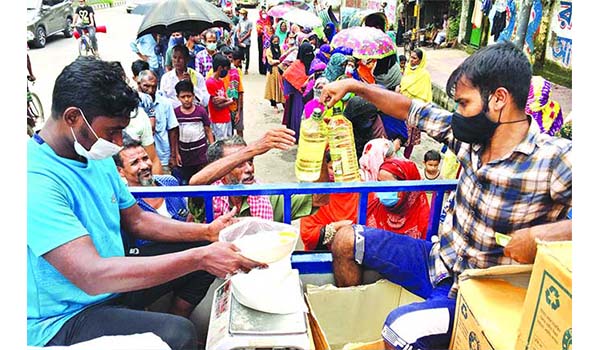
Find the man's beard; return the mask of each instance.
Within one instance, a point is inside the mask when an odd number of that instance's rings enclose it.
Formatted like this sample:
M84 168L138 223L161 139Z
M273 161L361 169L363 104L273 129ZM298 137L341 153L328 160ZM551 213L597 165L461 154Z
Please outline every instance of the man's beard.
M232 176L227 176L227 184L232 185L236 185L242 183L236 177Z
M242 178L243 179L239 179L233 176L228 176L227 179L227 184L232 185L236 185L240 184L245 185L249 185L243 182L250 180L251 180L252 184L256 183L254 176Z
M144 177L143 178L143 173L139 173L141 174L138 174L138 180L141 186L152 186L154 185L154 181L153 177L148 177L150 178Z

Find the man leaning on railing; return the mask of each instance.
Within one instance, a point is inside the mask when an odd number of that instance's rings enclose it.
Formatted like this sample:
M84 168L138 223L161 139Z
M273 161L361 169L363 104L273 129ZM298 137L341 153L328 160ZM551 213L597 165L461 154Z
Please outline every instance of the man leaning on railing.
M243 139L237 136L215 142L209 146L207 153L209 164L190 179L190 185L234 185L238 184L249 185L258 183L254 173L254 157L265 153L272 149L286 150L294 144L294 131L284 128L276 128L267 131L260 139L248 145ZM282 222L284 215L282 195L251 195L247 196L213 196L213 204L215 219L237 207L238 216L252 216ZM291 196L291 216L292 220L314 213L318 207L328 203L328 194L321 194L305 195L299 194ZM198 207L202 205L200 201L192 200L193 206L192 210L196 215L196 219L202 221L201 212ZM319 181L324 182L327 178L327 170L323 165Z

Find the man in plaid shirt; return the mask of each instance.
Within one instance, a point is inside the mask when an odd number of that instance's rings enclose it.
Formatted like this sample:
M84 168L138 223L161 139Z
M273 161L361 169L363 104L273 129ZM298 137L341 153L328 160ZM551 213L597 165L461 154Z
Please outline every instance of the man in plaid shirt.
M565 218L571 206L572 188L571 141L552 137L530 131L531 117L524 113L531 77L531 66L524 53L510 43L501 43L480 50L463 62L451 75L447 84L447 92L457 103L457 111L452 114L433 105L350 79L332 83L323 89L321 101L331 106L347 93L352 92L372 102L383 112L417 126L433 138L445 144L455 153L463 168L456 192L456 204L444 223L439 242L434 243L359 225L347 226L337 231L332 244L334 274L337 286L360 285L363 268L376 270L386 278L422 297L425 301L402 306L391 312L384 325L382 335L388 348L403 349L448 348L454 317L458 277L464 269L483 268L504 264L533 263L536 251L536 239L548 241L571 240L571 221ZM511 235L510 243L504 248L495 243L495 232Z
M205 33L205 50L202 50L196 53L194 61L195 63L195 68L203 77L207 78L209 77L208 72L212 70L213 65L212 60L214 56L217 52L217 37L214 31L209 29Z

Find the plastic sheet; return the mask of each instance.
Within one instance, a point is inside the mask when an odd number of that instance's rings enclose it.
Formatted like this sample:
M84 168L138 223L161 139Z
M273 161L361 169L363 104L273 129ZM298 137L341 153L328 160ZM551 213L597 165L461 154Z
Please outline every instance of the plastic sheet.
M297 243L299 232L298 228L290 225L258 218L243 218L239 222L220 231L219 240L238 244L241 254L251 259L269 264L269 269L253 270L246 274L237 274L231 277L234 295L239 302L246 307L265 312L279 314L286 314L307 310L302 296L298 271L291 268L291 255Z

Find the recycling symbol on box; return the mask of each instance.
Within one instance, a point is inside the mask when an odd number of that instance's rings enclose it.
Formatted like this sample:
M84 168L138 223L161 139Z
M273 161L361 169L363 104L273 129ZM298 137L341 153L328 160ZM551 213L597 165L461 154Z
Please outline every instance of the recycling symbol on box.
M545 291L546 303L554 310L558 309L560 306L559 293L557 289L553 286L551 286Z
M480 348L480 342L478 339L476 334L472 331L469 334L469 350L479 350Z
M465 304L464 303L461 307L461 314L463 315L464 319L467 319L468 314L467 313L467 308Z
M566 330L563 336L562 343L562 350L571 350L572 348L572 329L570 328Z

